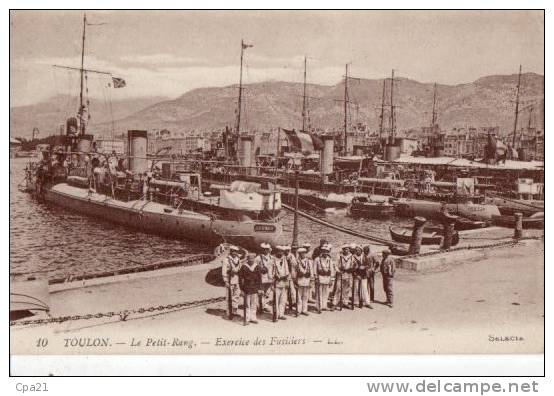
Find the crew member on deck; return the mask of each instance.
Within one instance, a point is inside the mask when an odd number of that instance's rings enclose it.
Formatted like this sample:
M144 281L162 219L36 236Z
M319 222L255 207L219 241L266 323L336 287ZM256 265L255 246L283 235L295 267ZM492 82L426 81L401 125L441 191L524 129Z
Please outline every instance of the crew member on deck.
M238 275L241 265L239 255L239 248L235 246L231 246L229 255L222 265L222 274L225 285L227 289L230 289L231 299L232 313L234 316L238 314L237 313L240 296L239 278Z
M238 273L239 277L240 290L244 293L246 306L245 311L246 316L245 323L253 323L257 324L257 316L258 292L261 286L261 265L255 259L255 255L251 253L246 255L246 261L240 268Z

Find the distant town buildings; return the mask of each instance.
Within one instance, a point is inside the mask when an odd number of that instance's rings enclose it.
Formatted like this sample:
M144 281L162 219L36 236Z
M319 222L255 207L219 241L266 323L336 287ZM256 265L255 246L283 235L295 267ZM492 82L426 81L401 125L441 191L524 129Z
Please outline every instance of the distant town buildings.
M426 155L426 147L433 146L440 140L441 155L459 158L480 158L484 156L489 135L501 140L507 145L512 145L513 135L507 136L502 134L499 127L458 127L446 132L436 127L425 127L400 131L396 135L396 141L402 154L409 155L416 153ZM189 130L174 130L162 129L149 132L148 152L152 155L166 148L169 154L182 155L211 152L215 157L221 158L225 157L224 130L203 131ZM378 147L384 145L388 137L388 131L383 131L382 137L377 130L371 130L363 122L350 127L347 136L347 155L365 155L375 151ZM265 156L282 155L291 150L287 135L277 127L270 130L258 131L251 131L247 135L252 137L251 149L253 158L260 155ZM527 159L544 160L544 132L527 127L516 134L516 149L523 148ZM122 150L121 141L99 140L98 151ZM317 134L334 134L338 148L344 140L344 132L340 130L332 131L320 129L311 132Z
M100 153L107 154L111 154L115 152L116 154L121 155L125 154L126 150L126 141L119 139L109 139L97 138L95 141L96 147L96 151Z
M187 131L183 130L171 131L167 129L163 129L150 132L149 134L148 153L155 154L162 150L166 150L167 154L182 155L207 151L211 151L211 144L209 136L205 136L196 131Z
M531 127L525 127L516 132L515 147L519 149L523 149L525 153L524 155L526 160L535 160L544 161L544 132ZM505 138L505 143L511 145L513 142L513 133Z
M445 135L444 144L444 153L446 156L457 157L469 157L480 158L484 156L489 134L495 137L499 137L499 127L483 127L481 128L467 127L465 128L453 128L450 132Z

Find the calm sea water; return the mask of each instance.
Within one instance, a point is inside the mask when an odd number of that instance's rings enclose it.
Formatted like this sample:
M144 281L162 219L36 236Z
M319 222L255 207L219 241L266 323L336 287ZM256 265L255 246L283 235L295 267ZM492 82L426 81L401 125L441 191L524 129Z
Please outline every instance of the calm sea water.
M24 178L24 170L29 158L10 159L10 273L46 273L51 277L57 277L112 270L149 263L160 260L182 257L188 254L212 252L214 247L188 241L176 240L143 233L51 205L37 202L32 196L21 191L17 188ZM386 221L355 219L348 217L344 211L333 214L327 214L325 220L356 230L390 239L388 228L392 223L403 225L411 224L409 220L397 219ZM307 241L317 246L320 238L325 238L336 246L346 242L368 243L362 239L350 236L301 218L299 222L300 242ZM284 227L288 240L292 238L293 216L290 212L284 217Z

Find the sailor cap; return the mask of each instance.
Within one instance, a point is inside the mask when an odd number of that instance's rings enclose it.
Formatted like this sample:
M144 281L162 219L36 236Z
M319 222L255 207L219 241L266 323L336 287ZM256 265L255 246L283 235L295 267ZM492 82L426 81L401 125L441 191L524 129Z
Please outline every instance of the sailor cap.
M311 246L311 244L306 242L307 243L303 243L302 246L303 247L309 249Z
M261 245L260 245L262 249L271 249L271 245L268 243L261 243Z
M236 246L233 245L229 247L229 250L232 251L238 252L241 250Z
M320 249L323 251L325 251L330 252L331 250L331 246L328 244L323 245Z
M281 250L287 251L291 250L291 246L287 245L282 246L283 249Z
M303 247L299 247L301 248L298 248L297 252L300 253L306 253L307 251L307 249Z
M343 244L341 247L341 249L347 249L351 248L351 244Z
M388 249L386 249L382 251L382 254L385 255L390 255L391 253L392 252Z
M350 246L350 248L355 249L360 247L359 245L355 243L351 243Z

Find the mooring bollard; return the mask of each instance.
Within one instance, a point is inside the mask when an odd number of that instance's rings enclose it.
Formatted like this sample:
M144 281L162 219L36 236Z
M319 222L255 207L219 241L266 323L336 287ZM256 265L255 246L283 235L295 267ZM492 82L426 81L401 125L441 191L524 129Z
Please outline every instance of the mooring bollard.
M417 254L420 252L421 243L423 235L423 229L426 222L426 218L418 216L414 218L414 224L409 251L408 255Z
M449 249L452 245L452 238L454 233L456 220L457 220L458 216L449 214L445 212L443 215L443 242L441 248L445 250Z
M523 214L518 212L514 214L515 221L514 228L514 237L515 239L519 239L523 237Z

